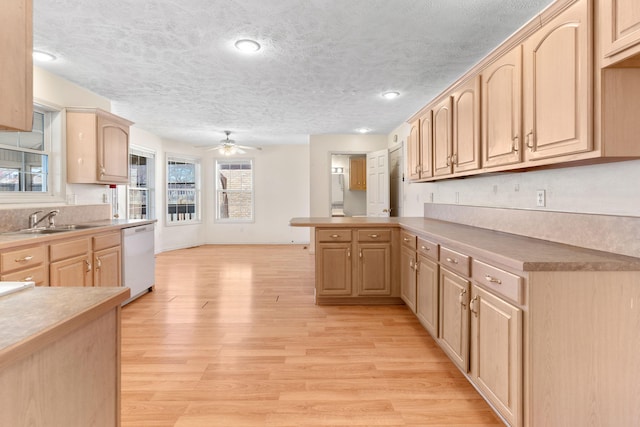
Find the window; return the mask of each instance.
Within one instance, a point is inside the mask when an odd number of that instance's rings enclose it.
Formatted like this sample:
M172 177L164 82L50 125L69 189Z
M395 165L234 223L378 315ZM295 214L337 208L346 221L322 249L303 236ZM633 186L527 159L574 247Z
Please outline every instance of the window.
M252 160L216 160L216 220L223 222L249 222L254 220L253 167Z
M197 222L200 220L200 187L199 183L200 165L199 160L185 158L169 155L167 158L167 205L166 220L167 224L181 224Z
M0 193L25 194L49 194L50 182L49 164L50 154L50 113L40 109L34 109L33 118L33 128L31 132L0 132Z
M133 219L155 219L155 153L132 147L130 149L129 162L130 180L127 193L128 218Z

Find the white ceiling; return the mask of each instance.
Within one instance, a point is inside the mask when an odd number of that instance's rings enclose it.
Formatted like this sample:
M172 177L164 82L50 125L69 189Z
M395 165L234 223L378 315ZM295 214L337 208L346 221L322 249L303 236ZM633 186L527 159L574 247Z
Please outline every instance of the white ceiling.
M310 134L354 133L356 128L367 127L374 133L387 134L403 122L553 0L115 0L34 0L34 48L54 53L59 60L39 66L111 100L112 111L135 122L137 126L162 137L195 145L215 145L227 128L238 143L250 145L306 143ZM239 38L253 38L263 45L261 52L251 56L237 52L232 45ZM402 95L393 101L381 98L381 92L397 89Z

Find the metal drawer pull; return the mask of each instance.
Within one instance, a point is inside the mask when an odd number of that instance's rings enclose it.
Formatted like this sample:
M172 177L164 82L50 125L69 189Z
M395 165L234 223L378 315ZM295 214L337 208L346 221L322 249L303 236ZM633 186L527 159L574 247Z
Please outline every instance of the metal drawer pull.
M489 275L485 275L485 280L492 283L500 284L502 283L500 279L495 278Z
M447 256L446 261L454 264L458 264L458 260L457 259L453 259L449 257L448 258Z
M333 234L329 236L332 238L337 238L341 236L337 234Z
M91 272L92 270L92 264L87 260L83 261L85 262L87 269L86 267L86 272Z
M369 234L369 237L372 238L377 238L380 236L376 234Z
M405 237L402 239L406 242L408 242L412 239Z
M15 262L20 263L31 261L33 258L33 256L29 255L26 256L22 258L19 258L15 259Z
M432 249L423 245L421 247L422 250L429 251Z

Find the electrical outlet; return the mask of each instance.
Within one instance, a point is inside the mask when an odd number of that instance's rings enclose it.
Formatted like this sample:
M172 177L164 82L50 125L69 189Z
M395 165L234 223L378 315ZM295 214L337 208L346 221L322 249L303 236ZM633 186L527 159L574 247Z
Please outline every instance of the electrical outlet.
M545 190L537 190L536 195L536 206L539 207L545 207L546 205L546 194Z

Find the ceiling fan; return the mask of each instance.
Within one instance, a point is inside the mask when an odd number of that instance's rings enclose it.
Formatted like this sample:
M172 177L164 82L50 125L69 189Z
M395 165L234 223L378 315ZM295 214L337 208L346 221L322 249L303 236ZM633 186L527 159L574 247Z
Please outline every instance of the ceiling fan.
M262 150L262 147L253 147L249 146L239 145L233 140L229 138L231 131L225 130L226 138L221 140L220 141L219 145L207 149L207 151L218 150L222 154L228 156L235 154L243 154L247 151L244 150Z

